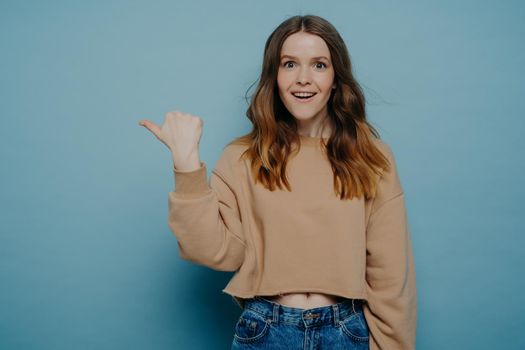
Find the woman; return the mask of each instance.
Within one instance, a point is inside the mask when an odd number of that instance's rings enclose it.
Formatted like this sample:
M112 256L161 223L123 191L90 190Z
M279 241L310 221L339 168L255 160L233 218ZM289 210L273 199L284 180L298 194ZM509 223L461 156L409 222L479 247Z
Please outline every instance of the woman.
M254 126L251 132L226 145L207 182L206 164L200 161L198 149L203 123L199 117L177 111L168 113L161 128L147 120L139 122L171 149L174 164L175 190L169 193L169 226L177 238L181 258L221 271L237 271L223 291L229 293L243 310L234 328L232 349L415 349L416 293L414 261L402 190L392 151L366 119L364 96L352 73L350 58L344 42L334 27L320 16L292 16L277 27L266 42L260 82L246 114Z

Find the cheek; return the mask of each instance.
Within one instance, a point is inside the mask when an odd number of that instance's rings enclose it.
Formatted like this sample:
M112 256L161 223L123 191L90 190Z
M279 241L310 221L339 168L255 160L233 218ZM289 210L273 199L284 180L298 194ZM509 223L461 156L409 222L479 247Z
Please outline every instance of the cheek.
M321 89L327 92L331 91L331 89L334 83L334 73L333 71L331 72L327 72L321 76L319 76L318 83Z
M278 77L277 80L278 93L283 103L286 97L286 90L287 88L282 80L282 77Z
M293 76L284 72L279 72L277 76L277 82L279 87L283 89L287 89L291 84L293 81Z
M329 77L326 78L319 82L320 83L325 91L330 91L334 83L333 78Z
M282 75L278 75L277 79L277 83L280 90L286 89L285 88L285 82Z
M282 100L287 99L289 98L288 93L288 87L287 85L283 83L284 84L279 84L278 90L279 96L280 96Z

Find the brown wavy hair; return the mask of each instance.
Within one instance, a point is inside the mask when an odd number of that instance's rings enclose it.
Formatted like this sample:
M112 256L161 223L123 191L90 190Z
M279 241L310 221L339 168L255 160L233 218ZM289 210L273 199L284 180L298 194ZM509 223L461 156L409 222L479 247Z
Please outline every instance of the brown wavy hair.
M296 120L283 104L278 94L277 77L282 46L287 37L300 31L316 35L324 39L329 49L335 73L334 80L336 87L332 92L327 104L328 117L332 132L327 141L320 139L332 167L334 190L341 199L361 198L364 194L366 200L375 196L377 180L383 171L388 171L390 167L388 160L378 148L373 139L379 139L379 133L366 119L364 93L352 73L352 66L346 45L334 26L323 18L313 15L298 16L289 18L280 24L267 39L264 50L262 70L257 87L246 114L253 126L250 132L233 140L229 144L241 144L249 147L241 155L250 159L252 175L255 180L271 191L275 190L276 186L282 189L282 183L289 192L291 188L286 176L286 166L290 153L299 151L300 143Z

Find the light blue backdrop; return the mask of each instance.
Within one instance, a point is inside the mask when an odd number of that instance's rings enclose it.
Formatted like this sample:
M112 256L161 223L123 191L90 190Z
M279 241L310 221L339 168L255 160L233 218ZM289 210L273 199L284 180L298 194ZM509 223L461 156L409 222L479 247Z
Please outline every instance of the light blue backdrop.
M524 349L525 305L522 301L525 233L523 229L524 118L525 6L521 1L436 1L432 3L377 1L190 1L1 1L0 6L0 153L1 157L0 260L0 349L228 349L239 310L228 295L220 293L233 273L218 272L183 261L178 256L176 240L167 226L167 197L173 186L170 151L136 122L143 117L161 123L167 111L178 110L200 116L204 121L200 158L211 168L227 141L249 130L244 94L259 74L265 40L276 26L291 15L314 13L334 23L348 45L356 74L368 98L368 116L394 152L405 191L414 247L419 298L417 349Z

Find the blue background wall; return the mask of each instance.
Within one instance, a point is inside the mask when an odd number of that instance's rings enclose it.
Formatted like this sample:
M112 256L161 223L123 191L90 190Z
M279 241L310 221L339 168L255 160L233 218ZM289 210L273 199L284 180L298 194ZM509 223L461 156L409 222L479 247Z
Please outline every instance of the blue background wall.
M435 1L431 3L376 1L228 1L48 1L0 2L0 137L1 175L0 196L0 349L228 349L240 310L222 290L232 275L189 264L178 257L176 240L167 226L167 197L173 186L170 151L136 122L143 118L162 123L166 111L179 110L202 117L205 123L201 144L201 159L212 167L226 142L249 130L244 93L258 77L265 39L279 23L294 14L319 14L333 23L347 42L356 75L367 95L369 118L394 151L405 191L414 247L419 297L417 349L524 349L525 305L522 301L525 233L522 227L525 117L523 110L525 48L525 5L518 1Z

